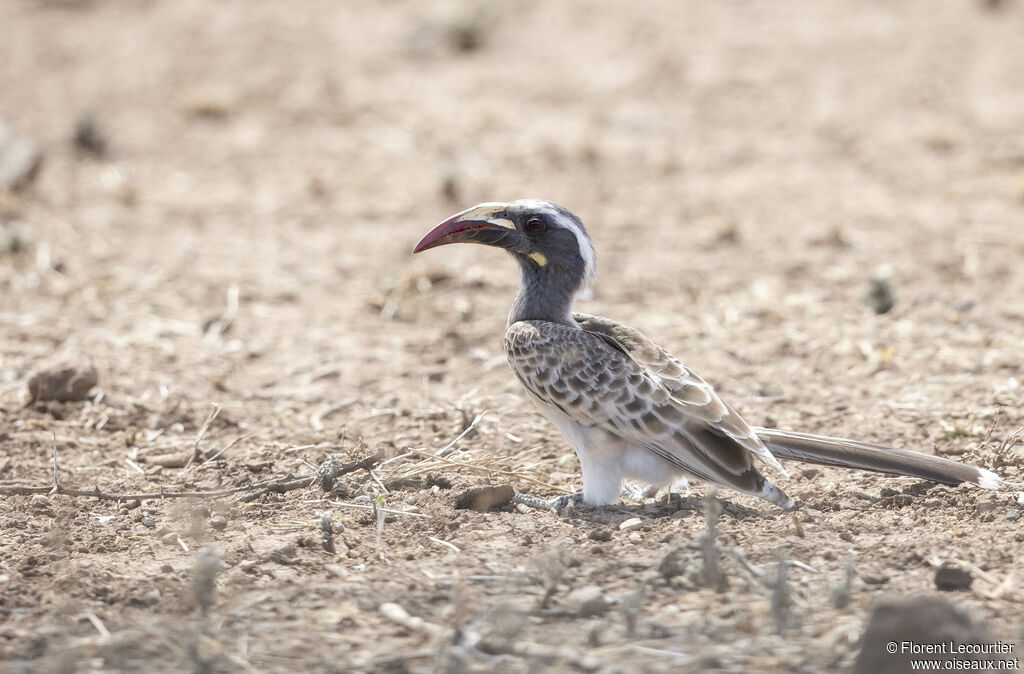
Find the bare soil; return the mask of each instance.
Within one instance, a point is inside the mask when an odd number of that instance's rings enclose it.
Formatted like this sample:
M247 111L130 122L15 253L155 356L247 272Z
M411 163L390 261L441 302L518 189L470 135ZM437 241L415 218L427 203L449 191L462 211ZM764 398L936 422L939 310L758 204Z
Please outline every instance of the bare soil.
M1008 438L1024 423L1024 5L1019 2L648 2L333 2L7 0L0 4L0 120L41 145L45 159L33 185L0 200L0 487L46 488L52 484L54 436L63 488L128 494L239 489L236 494L134 501L39 493L0 496L0 667L19 672L842 671L852 667L870 608L881 599L935 592L935 568L949 562L972 574L970 590L947 594L1005 643L1024 636L1024 521L1017 487L999 493L797 465L778 483L804 504L795 515L724 491L716 536L708 540L703 485L669 500L569 512L456 509L465 489L496 484L547 497L580 489L576 457L523 395L502 359L501 336L518 275L498 251L465 245L410 256L417 238L445 216L479 202L540 196L561 202L584 218L598 250L601 284L579 309L627 321L663 344L711 382L753 423L864 439L964 458L1021 484L1023 454ZM95 368L100 381L86 400L27 402L30 375L63 364ZM390 462L296 489L257 494L256 484L311 474L327 460L352 461L377 453ZM876 315L864 300L872 277L897 291L891 311ZM423 457L446 446L484 413L444 461ZM708 575L707 556L718 554L719 576Z

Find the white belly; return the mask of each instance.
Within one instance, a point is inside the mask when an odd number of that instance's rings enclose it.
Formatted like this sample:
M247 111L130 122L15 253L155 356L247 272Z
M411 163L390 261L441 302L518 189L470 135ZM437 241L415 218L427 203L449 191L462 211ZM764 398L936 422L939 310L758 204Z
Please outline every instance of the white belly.
M541 410L563 434L573 448L580 462L582 474L584 502L593 505L603 505L615 502L620 494L623 479L631 479L660 488L671 484L685 476L678 468L643 447L637 447L622 439L596 427L583 426L557 408L537 401Z

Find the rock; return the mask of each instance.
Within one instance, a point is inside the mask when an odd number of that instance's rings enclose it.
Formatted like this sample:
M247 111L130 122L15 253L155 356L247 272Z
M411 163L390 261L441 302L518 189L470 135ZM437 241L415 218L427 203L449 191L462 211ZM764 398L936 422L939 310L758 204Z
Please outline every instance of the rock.
M1009 509L1006 515L1006 519L1011 520L1009 521L1014 521L1018 520L1021 516L1020 510L1016 509Z
M603 594L600 588L596 586L586 586L577 589L570 592L566 599L567 605L578 614L583 617L599 616L605 613L608 609L609 603Z
M455 495L454 500L454 508L459 509L470 509L480 512L486 512L494 508L503 507L510 504L515 494L513 487L507 483L502 485L491 485L467 489Z
M911 671L911 660L926 658L949 659L950 655L933 655L911 652L910 645L934 644L990 644L996 640L984 626L974 621L964 609L940 597L921 596L880 602L874 609L867 623L861 643L861 650L855 663L854 674L893 674ZM993 655L958 654L955 661L959 669L983 669L980 664ZM978 661L974 666L970 666L972 661Z
M970 572L955 566L947 565L943 565L936 571L935 578L935 584L938 589L944 591L966 591L970 589L973 579Z
M294 563L297 559L297 550L295 546L291 544L286 544L270 553L268 560L274 563L287 566Z
M98 384L98 371L90 364L82 366L62 366L41 371L32 375L27 382L27 387L30 404L40 401L54 401L58 402L79 401L88 398L89 391Z
M591 530L588 534L588 538L595 541L606 542L610 541L612 538L612 530L606 526Z
M18 190L24 188L34 180L42 160L42 155L36 144L29 139L17 136L2 122L0 122L0 190Z
M227 527L227 521L225 517L219 516L214 516L209 521L211 528L216 531L224 531Z
M626 520L619 524L619 529L625 531L632 530L640 527L644 521L639 518L635 517Z

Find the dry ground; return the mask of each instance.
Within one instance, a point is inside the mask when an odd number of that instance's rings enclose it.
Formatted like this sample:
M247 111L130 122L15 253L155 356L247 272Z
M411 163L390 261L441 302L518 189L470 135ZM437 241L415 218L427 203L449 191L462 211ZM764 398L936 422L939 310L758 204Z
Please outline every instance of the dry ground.
M503 483L544 496L580 488L576 459L521 394L499 351L505 315L518 278L499 252L470 246L409 255L416 238L446 215L479 201L537 196L562 201L585 219L598 249L601 284L583 310L624 319L663 343L709 380L754 423L851 436L966 457L1021 482L1021 447L993 451L1024 423L1024 58L1024 6L1019 2L566 2L424 3L407 0L333 2L6 0L0 4L0 120L42 144L46 161L32 188L3 198L0 270L0 485L48 486L55 433L63 486L123 493L215 490L308 473L327 459L439 450L487 411L450 457L470 466L426 462L417 454L342 476L330 495L319 486L259 496L117 502L61 495L0 496L0 661L17 672L309 671L832 671L851 667L872 602L934 590L934 565L955 559L975 575L972 590L952 595L1004 641L1023 635L1024 525L1014 490L998 494L799 466L781 484L805 504L796 517L728 493L714 548L699 545L707 525L697 497L578 513L455 510L454 499L466 486ZM89 401L24 405L26 377L57 362L94 363L101 380ZM867 281L882 273L898 291L893 311L877 316L862 301ZM108 145L103 156L73 146L74 127L89 116ZM707 587L702 554L717 549L726 588ZM215 402L221 409L198 444L203 461L182 469ZM322 519L332 514L334 551L325 550ZM398 514L345 508L367 500Z

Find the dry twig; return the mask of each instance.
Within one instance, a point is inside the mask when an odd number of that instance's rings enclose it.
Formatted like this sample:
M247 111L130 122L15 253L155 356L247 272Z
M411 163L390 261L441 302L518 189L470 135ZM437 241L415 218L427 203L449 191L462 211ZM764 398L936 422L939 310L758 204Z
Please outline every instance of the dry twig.
M0 495L6 496L43 494L48 495L60 494L72 497L89 497L113 501L145 500L175 498L206 498L226 496L243 492L252 492L239 499L243 502L250 502L269 492L283 493L318 483L328 492L334 480L341 475L361 469L369 469L379 461L380 457L379 453L345 464L336 461L330 461L321 466L318 472L297 477L276 478L253 484L215 490L174 492L161 490L154 493L114 493L101 491L98 487L88 490L65 487L59 483L59 469L56 439L54 434L53 443L53 483L48 486L0 485Z
M185 465L182 472L187 471L195 461L199 460L200 454L199 446L202 440L209 428L211 423L219 414L221 409L219 404L212 402L213 409L204 422L196 438L194 445L192 454Z

